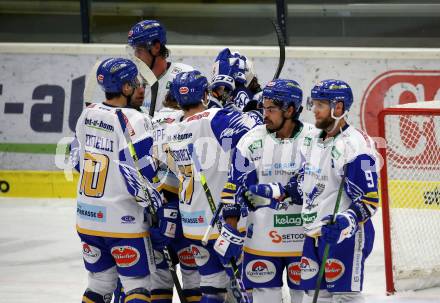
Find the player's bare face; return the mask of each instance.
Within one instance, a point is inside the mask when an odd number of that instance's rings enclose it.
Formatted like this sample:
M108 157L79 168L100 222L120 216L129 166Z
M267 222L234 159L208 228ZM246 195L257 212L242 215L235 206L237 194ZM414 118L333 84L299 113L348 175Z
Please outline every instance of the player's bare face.
M142 106L144 100L145 94L145 84L141 84L140 86L136 88L132 97L131 103L133 107L138 107Z
M263 107L264 123L266 125L266 129L270 132L278 130L281 126L283 122L283 114L284 114L280 107L274 104L272 100L268 99L264 99L263 103Z
M318 100L313 100L313 107L312 109L315 116L315 126L319 129L327 130L335 121L331 116L331 109L328 101Z

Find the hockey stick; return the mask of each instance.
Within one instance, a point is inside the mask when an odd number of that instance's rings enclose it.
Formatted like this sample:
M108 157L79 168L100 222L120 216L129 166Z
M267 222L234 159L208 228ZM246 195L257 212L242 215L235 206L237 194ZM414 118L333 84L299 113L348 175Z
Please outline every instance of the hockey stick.
M83 93L83 101L86 106L90 105L93 101L94 93L97 86L97 82L96 77L97 70L102 61L99 60L95 62L95 63L91 70L88 73Z
M141 75L146 81L150 87L151 93L151 101L149 109L149 113L150 117L154 116L159 85L158 80L157 78L149 67L140 59L133 54L130 50L131 47L127 45L126 50L126 51L130 58L136 65L138 68Z
M219 207L217 208L213 197L207 183L206 178L203 172L197 155L193 144L192 143L188 145L188 150L194 162L194 164L199 175L202 186L203 187L211 210L213 214L213 218L210 224L211 229L216 224L220 232L223 227L219 219L218 221L220 211L223 206L223 203L220 203ZM244 286L244 284L241 278L241 274L239 269L234 258L230 259L230 265L233 271L233 277L236 283L232 292L238 303L242 302L247 303L251 303L251 300L248 295ZM209 240L209 233L207 237ZM204 238L207 233L205 232ZM215 220L213 219L218 218Z
M321 283L324 276L325 269L325 265L327 261L330 247L330 244L327 243L324 248L324 250L321 264L319 270L319 272L316 284L312 303L316 303L318 299ZM346 175L346 167L344 167L343 174L339 188L337 197L335 205L333 212L333 216L331 221L330 224L334 224L335 222L336 215L339 210L339 206L341 201Z
M137 172L139 180L144 191L145 192L150 203L147 206L152 218L153 223L157 223L157 217L156 210L153 205L151 196L148 190L148 185L141 173L138 161L139 161L136 151L130 137L129 131L127 129L127 122L125 117L120 109L116 109L116 113L118 117L119 122L123 131L126 142L131 156L134 162L135 168ZM172 276L173 282L176 288L180 301L184 303L187 303L186 298L183 293L181 285L177 275L176 268L172 262L168 247L164 247L163 252L169 269ZM150 250L152 257L154 254L152 246L151 241L147 241L148 250ZM152 263L153 262L155 268L155 262L153 257ZM151 263L151 260L148 261Z
M279 25L275 20L271 20L274 27L277 37L279 49L279 57L278 66L273 78L274 79L278 79L283 68L285 61L285 40Z

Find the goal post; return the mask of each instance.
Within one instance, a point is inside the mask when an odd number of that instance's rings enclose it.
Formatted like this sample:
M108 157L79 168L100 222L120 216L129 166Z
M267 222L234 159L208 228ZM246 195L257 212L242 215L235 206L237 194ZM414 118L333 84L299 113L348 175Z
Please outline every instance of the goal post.
M381 111L379 115L379 136L387 141L386 148L378 148L384 160L380 175L380 184L383 220L386 284L387 293L392 294L396 291L412 290L440 286L440 101L428 101L394 106Z

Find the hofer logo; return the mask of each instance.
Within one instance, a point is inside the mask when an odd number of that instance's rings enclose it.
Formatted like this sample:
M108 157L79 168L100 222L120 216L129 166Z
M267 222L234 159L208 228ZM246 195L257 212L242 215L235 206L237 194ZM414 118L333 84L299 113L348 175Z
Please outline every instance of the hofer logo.
M294 263L290 263L288 267L288 275L289 279L292 283L296 285L300 285L301 275L301 271L300 262L292 262Z
M187 247L178 251L178 257L181 264L190 267L196 267L196 264L195 259L191 251L188 247Z
M328 259L325 265L325 278L327 282L333 282L337 280L342 277L345 271L345 267L343 263L340 260L336 259Z
M360 115L362 128L372 137L378 137L379 133L377 120L379 112L383 109L394 105L430 101L440 99L440 70L433 71L413 70L394 70L381 74L370 83L363 96L361 104ZM399 127L400 138L397 139L399 146L389 147L390 156L395 160L397 166L410 163L414 165L427 164L439 164L440 160L432 155L440 153L440 143L438 139L440 136L440 127L439 122L431 118L421 116L408 119L400 118Z

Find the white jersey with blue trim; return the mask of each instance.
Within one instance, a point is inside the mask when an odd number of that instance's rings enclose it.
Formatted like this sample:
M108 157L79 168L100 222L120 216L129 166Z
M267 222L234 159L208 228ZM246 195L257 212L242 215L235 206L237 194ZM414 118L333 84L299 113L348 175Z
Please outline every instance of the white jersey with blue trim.
M178 194L179 185L179 181L172 169L168 168L174 164L169 153L167 152L168 148L168 142L165 135L165 131L171 124L180 122L183 117L183 111L165 107L160 110L161 111L156 112L152 120L153 128L153 155L158 161L158 173L157 175L160 183L157 189L160 190L164 189L173 193Z
M240 141L236 149L251 165L254 171L249 171L246 182L247 186L257 183L265 183L278 182L283 185L287 184L291 177L297 174L302 166L302 159L298 151L305 136L314 129L313 125L306 123L297 123L294 132L293 138L283 139L276 138L275 134L268 132L265 125L259 125L246 134ZM247 220L248 231L244 245L244 251L257 255L270 256L301 256L304 237L304 230L302 226L301 205L290 205L286 204L284 209L274 210L270 208L261 208L254 211L250 211ZM238 179L228 181L240 184L239 172L235 169L234 175Z
M116 113L117 108L102 104L92 104L84 110L77 122L76 129L76 137L71 146L72 156L76 158L80 175L77 190L77 230L84 234L109 237L130 238L139 237L148 235L148 227L144 220L144 209L135 201L134 196L142 195L142 191L134 164L129 152L125 138ZM141 164L141 172L144 177L153 178L155 169L148 154L152 144L150 121L142 114L133 109L121 108L122 113L126 118L128 130Z
M373 215L378 204L377 183L376 151L374 143L370 137L362 131L347 124L338 135L325 140L321 139L322 134L316 133L305 138L301 147L301 153L305 160L303 171L303 176L299 178L299 189L303 196L302 218L306 227L320 221L323 217L333 214L345 166L346 176L341 200L337 213L352 208L360 221L364 221Z
M185 237L198 240L202 238L212 217L212 212L200 181L200 177L195 168L193 160L188 148L189 143L193 145L207 182L217 208L220 201L220 193L226 181L230 162L230 150L235 147L239 139L246 133L255 126L255 120L238 112L233 112L223 109L208 109L185 119L181 122L170 125L166 130L167 139L169 146L169 152L176 164L178 177L180 181L179 194L179 207L182 219L183 230ZM215 229L211 235L210 239L217 239L219 231Z
M186 64L175 62L171 62L169 67L163 75L159 77L158 82L159 83L157 97L156 101L155 112L160 111L163 107L163 103L167 94L169 90L170 85L177 74L194 70L194 68ZM151 102L151 90L147 85L145 92L145 97L143 106L149 109Z

